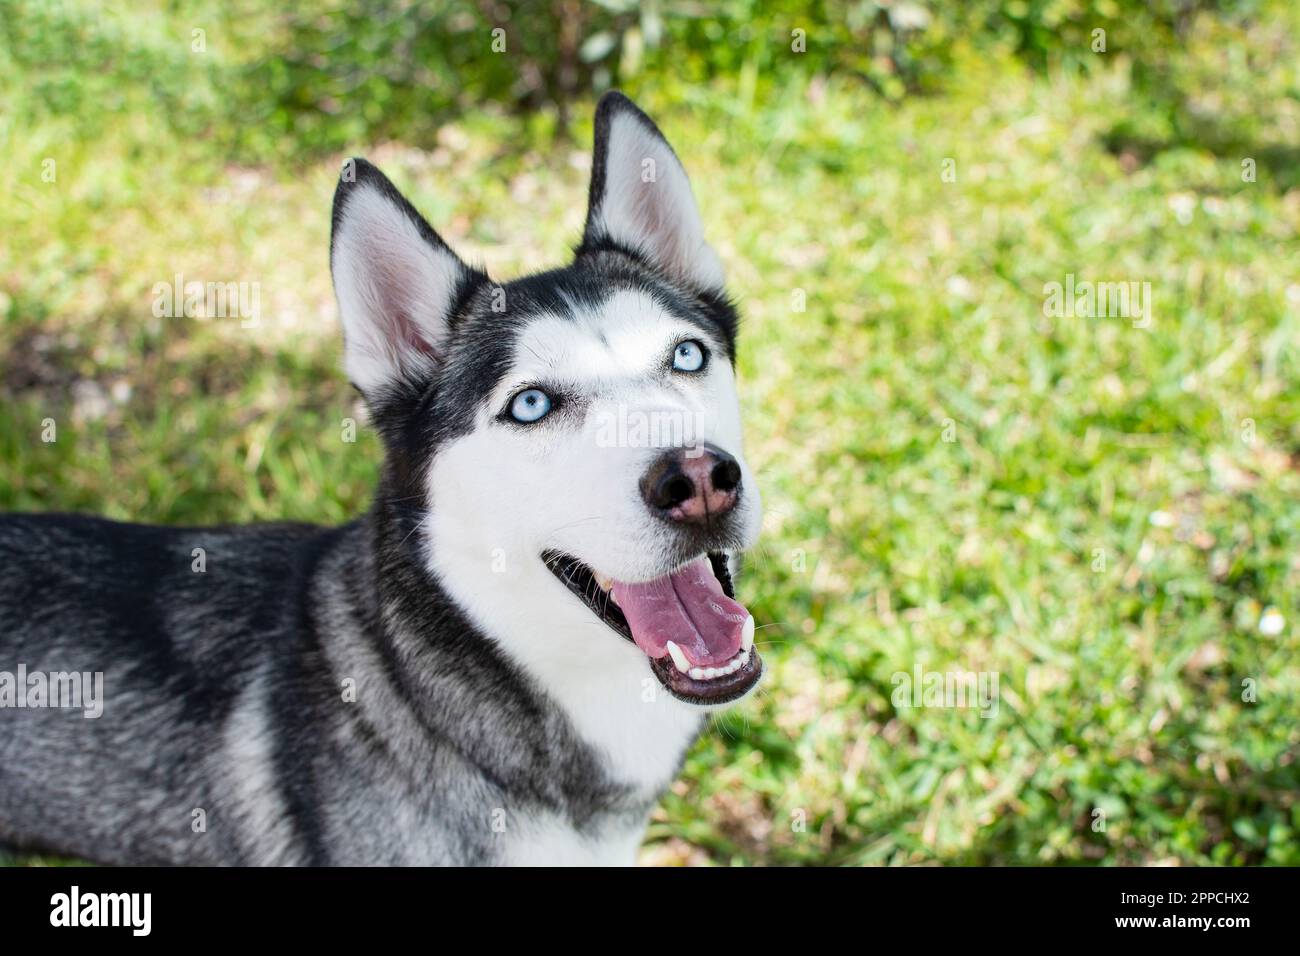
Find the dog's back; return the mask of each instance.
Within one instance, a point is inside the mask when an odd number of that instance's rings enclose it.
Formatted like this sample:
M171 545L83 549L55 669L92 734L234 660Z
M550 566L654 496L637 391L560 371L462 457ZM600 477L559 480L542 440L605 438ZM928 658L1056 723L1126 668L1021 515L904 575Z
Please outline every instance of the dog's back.
M236 857L215 833L203 840L204 815L223 802L204 766L219 746L241 687L265 659L268 646L302 638L296 596L302 594L318 529L298 524L222 529L160 528L71 515L0 515L0 670L11 679L0 743L0 842L98 859L142 862L205 861ZM56 674L79 678L79 706L59 706ZM95 673L102 675L101 698L93 701Z

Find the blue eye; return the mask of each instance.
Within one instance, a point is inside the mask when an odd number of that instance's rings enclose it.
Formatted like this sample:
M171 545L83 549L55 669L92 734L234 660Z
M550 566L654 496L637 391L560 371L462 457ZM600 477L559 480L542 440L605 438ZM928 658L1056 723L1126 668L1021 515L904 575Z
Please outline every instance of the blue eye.
M544 417L550 410L552 406L552 399L544 392L536 388L523 391L516 395L512 401L510 408L510 414L517 421L521 423L534 423Z
M698 341L688 340L680 343L676 346L673 359L673 368L680 371L689 372L699 371L704 366L705 353L703 347Z

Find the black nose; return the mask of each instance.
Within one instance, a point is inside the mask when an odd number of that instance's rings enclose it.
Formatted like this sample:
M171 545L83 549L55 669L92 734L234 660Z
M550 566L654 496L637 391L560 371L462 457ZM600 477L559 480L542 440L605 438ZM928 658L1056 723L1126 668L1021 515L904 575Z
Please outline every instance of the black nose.
M694 524L706 524L712 519L730 512L739 500L742 475L739 463L733 456L711 444L700 447L671 449L655 460L640 482L643 499L653 511L671 520Z

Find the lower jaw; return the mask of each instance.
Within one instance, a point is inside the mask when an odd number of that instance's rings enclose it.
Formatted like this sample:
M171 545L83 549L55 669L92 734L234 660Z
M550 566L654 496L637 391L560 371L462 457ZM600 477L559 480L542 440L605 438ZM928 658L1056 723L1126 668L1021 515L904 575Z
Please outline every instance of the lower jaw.
M751 649L746 663L731 674L709 679L695 679L677 669L670 657L649 659L652 672L674 698L690 704L705 706L716 706L728 704L740 699L756 686L763 672L763 663L756 649Z

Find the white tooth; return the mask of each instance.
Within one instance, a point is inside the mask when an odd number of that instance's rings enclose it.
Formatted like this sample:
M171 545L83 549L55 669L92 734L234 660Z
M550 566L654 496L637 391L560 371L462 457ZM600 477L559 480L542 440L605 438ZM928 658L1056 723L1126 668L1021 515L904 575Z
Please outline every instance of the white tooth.
M594 574L595 580L603 591L610 592L612 585L612 578L595 571Z
M698 667L690 669L689 676L697 680L701 680L705 678L705 673L703 669Z
M669 654L674 664L681 673L690 673L690 664L683 651L672 641L668 641L666 646Z
M741 647L743 651L748 652L753 646L755 630L755 623L752 615L747 617L743 627L742 636Z

